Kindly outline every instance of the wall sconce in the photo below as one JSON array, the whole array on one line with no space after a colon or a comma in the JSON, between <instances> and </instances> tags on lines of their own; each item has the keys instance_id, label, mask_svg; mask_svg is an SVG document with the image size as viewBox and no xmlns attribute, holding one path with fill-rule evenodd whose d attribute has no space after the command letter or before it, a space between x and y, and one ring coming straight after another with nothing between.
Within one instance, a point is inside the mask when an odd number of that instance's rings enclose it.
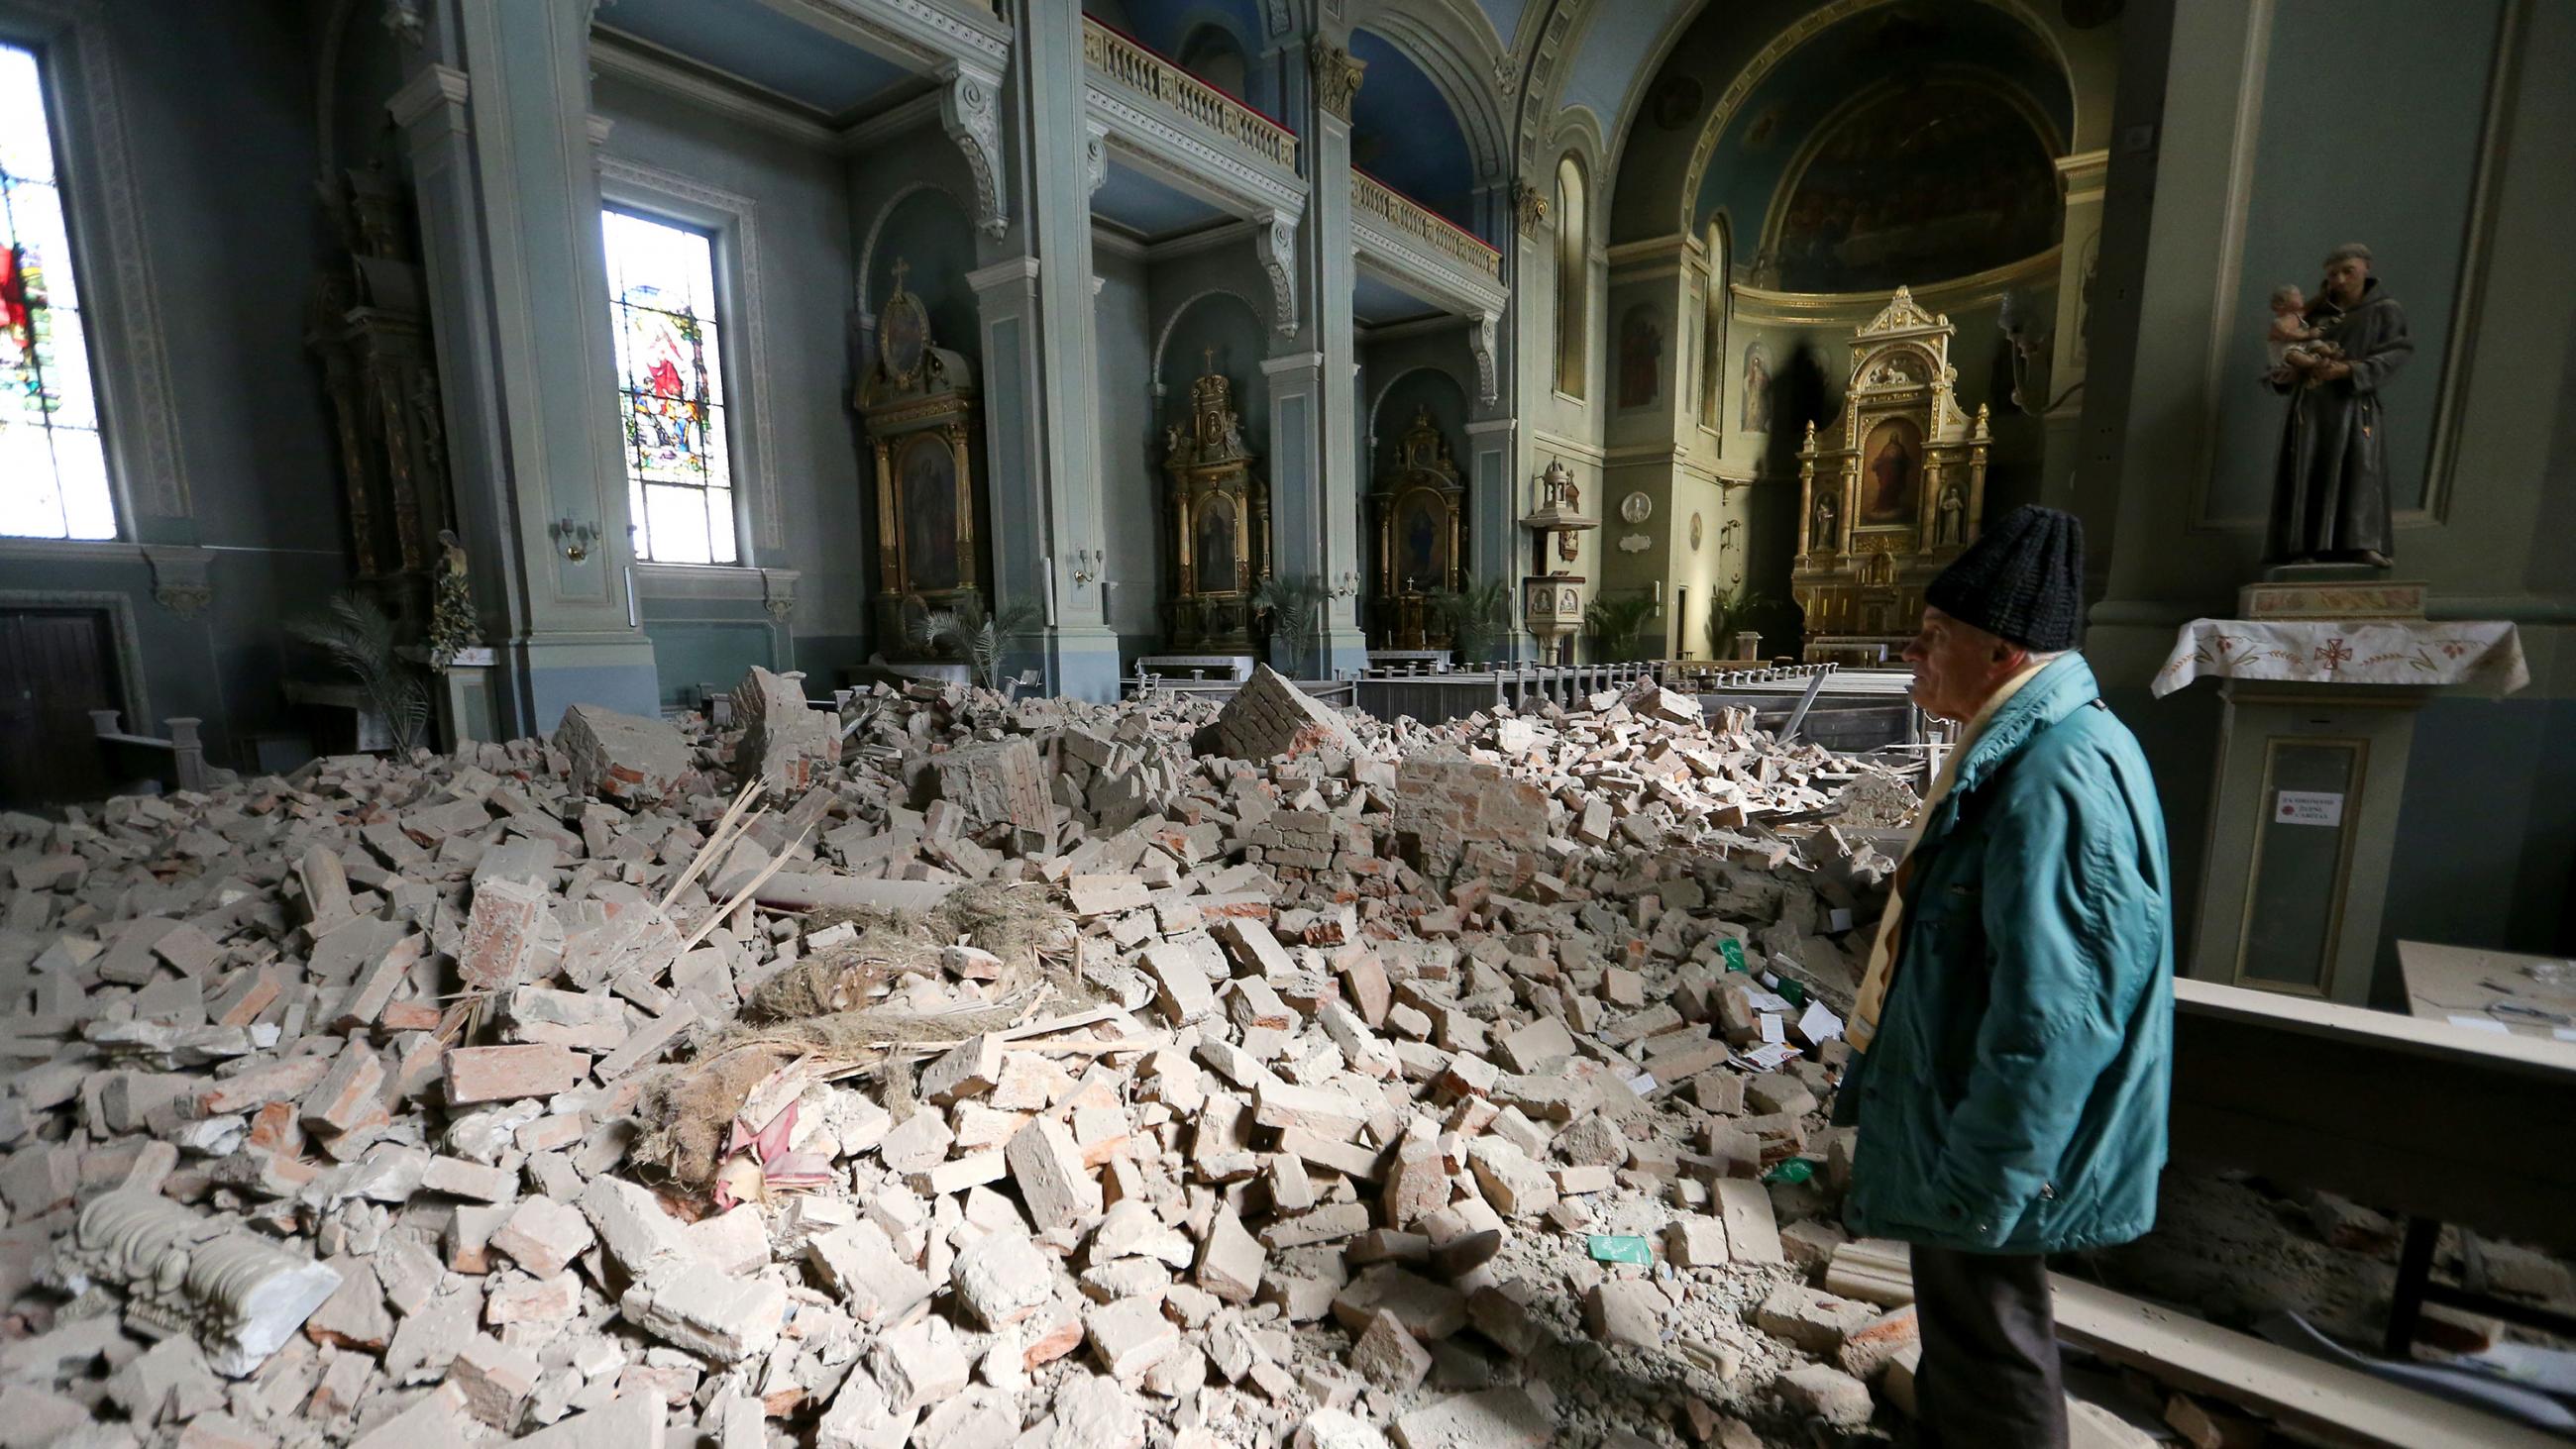
<instances>
[{"instance_id":1,"label":"wall sconce","mask_svg":"<svg viewBox=\"0 0 2576 1449\"><path fill-rule=\"evenodd\" d=\"M1105 555L1101 550L1079 549L1074 552L1071 576L1076 585L1088 584L1099 578L1105 565Z\"/></svg>"},{"instance_id":2,"label":"wall sconce","mask_svg":"<svg viewBox=\"0 0 2576 1449\"><path fill-rule=\"evenodd\" d=\"M556 543L567 561L579 563L586 559L591 548L599 539L600 531L594 523L575 523L568 515L550 524L547 533Z\"/></svg>"},{"instance_id":3,"label":"wall sconce","mask_svg":"<svg viewBox=\"0 0 2576 1449\"><path fill-rule=\"evenodd\" d=\"M1338 599L1352 598L1358 592L1359 580L1355 570L1345 570L1334 578L1331 590L1332 596Z\"/></svg>"}]
</instances>

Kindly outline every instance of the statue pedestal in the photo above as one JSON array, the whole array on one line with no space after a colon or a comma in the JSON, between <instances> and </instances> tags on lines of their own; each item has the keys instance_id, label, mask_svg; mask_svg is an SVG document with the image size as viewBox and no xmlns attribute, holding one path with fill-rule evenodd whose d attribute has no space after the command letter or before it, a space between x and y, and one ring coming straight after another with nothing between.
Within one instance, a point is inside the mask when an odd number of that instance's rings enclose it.
<instances>
[{"instance_id":1,"label":"statue pedestal","mask_svg":"<svg viewBox=\"0 0 2576 1449\"><path fill-rule=\"evenodd\" d=\"M2363 566L2325 565L2281 565L2267 570L2264 582L2243 585L2239 592L2239 617L2246 620L2423 620L2426 585L2422 582L2385 579L2381 571Z\"/></svg>"},{"instance_id":2,"label":"statue pedestal","mask_svg":"<svg viewBox=\"0 0 2576 1449\"><path fill-rule=\"evenodd\" d=\"M2417 709L2440 688L2459 686L2507 694L2529 682L2516 627L2501 621L2441 622L2410 619L2276 618L2190 621L2150 687L2159 698L2203 675L2221 678L2224 713L2202 892L2185 969L2194 978L2367 1006L2372 993L2383 901Z\"/></svg>"}]
</instances>

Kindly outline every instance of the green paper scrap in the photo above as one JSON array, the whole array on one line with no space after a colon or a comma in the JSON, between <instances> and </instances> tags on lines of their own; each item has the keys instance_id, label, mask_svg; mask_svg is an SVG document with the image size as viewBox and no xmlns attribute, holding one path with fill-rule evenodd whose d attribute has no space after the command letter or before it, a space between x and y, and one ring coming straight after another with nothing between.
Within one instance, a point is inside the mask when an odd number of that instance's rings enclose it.
<instances>
[{"instance_id":1,"label":"green paper scrap","mask_svg":"<svg viewBox=\"0 0 2576 1449\"><path fill-rule=\"evenodd\" d=\"M1793 979L1784 977L1778 982L1777 989L1778 994L1795 1006L1804 1006L1808 994L1802 984Z\"/></svg>"},{"instance_id":2,"label":"green paper scrap","mask_svg":"<svg viewBox=\"0 0 2576 1449\"><path fill-rule=\"evenodd\" d=\"M1746 973L1748 969L1742 944L1734 938L1721 939L1719 947L1721 954L1725 961L1727 970Z\"/></svg>"},{"instance_id":3,"label":"green paper scrap","mask_svg":"<svg viewBox=\"0 0 2576 1449\"><path fill-rule=\"evenodd\" d=\"M1652 1254L1647 1240L1639 1236L1611 1235L1591 1235L1588 1240L1589 1255L1596 1261L1651 1266Z\"/></svg>"},{"instance_id":4,"label":"green paper scrap","mask_svg":"<svg viewBox=\"0 0 2576 1449\"><path fill-rule=\"evenodd\" d=\"M1764 1175L1765 1182L1796 1184L1806 1183L1812 1178L1814 1170L1813 1163L1809 1159L1793 1157L1780 1163Z\"/></svg>"}]
</instances>

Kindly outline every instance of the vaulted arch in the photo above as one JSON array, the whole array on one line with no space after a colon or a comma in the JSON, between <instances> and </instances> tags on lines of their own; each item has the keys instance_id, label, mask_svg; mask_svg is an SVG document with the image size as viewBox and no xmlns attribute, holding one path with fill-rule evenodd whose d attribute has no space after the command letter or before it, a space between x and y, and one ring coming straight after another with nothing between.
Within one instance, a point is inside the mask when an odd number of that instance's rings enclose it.
<instances>
[{"instance_id":1,"label":"vaulted arch","mask_svg":"<svg viewBox=\"0 0 2576 1449\"><path fill-rule=\"evenodd\" d=\"M1509 115L1495 80L1505 61L1504 47L1491 22L1475 0L1362 0L1351 8L1353 29L1380 37L1423 73L1446 103L1465 140L1474 186L1490 185L1507 175L1511 153Z\"/></svg>"}]
</instances>

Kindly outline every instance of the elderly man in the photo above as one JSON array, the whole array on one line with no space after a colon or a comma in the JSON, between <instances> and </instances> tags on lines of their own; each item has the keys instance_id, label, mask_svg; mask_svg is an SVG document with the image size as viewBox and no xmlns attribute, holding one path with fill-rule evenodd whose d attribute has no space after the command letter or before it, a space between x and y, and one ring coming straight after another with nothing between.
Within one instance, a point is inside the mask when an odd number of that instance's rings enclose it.
<instances>
[{"instance_id":1,"label":"elderly man","mask_svg":"<svg viewBox=\"0 0 2576 1449\"><path fill-rule=\"evenodd\" d=\"M1923 1344L1916 1384L1921 1444L1952 1449L2066 1445L2068 1433L2044 1254L2128 1242L2151 1226L2166 1143L2172 967L2166 844L2157 796L2136 741L2104 705L2089 667L2076 653L2083 551L2080 522L2064 512L2023 506L2005 517L1928 586L1920 634L1906 649L1916 701L1933 716L1965 722L1960 740L1929 791L1870 960L1848 1034L1858 1052L1841 1086L1836 1118L1860 1127L1846 1216L1856 1232L1908 1241Z\"/></svg>"}]
</instances>

